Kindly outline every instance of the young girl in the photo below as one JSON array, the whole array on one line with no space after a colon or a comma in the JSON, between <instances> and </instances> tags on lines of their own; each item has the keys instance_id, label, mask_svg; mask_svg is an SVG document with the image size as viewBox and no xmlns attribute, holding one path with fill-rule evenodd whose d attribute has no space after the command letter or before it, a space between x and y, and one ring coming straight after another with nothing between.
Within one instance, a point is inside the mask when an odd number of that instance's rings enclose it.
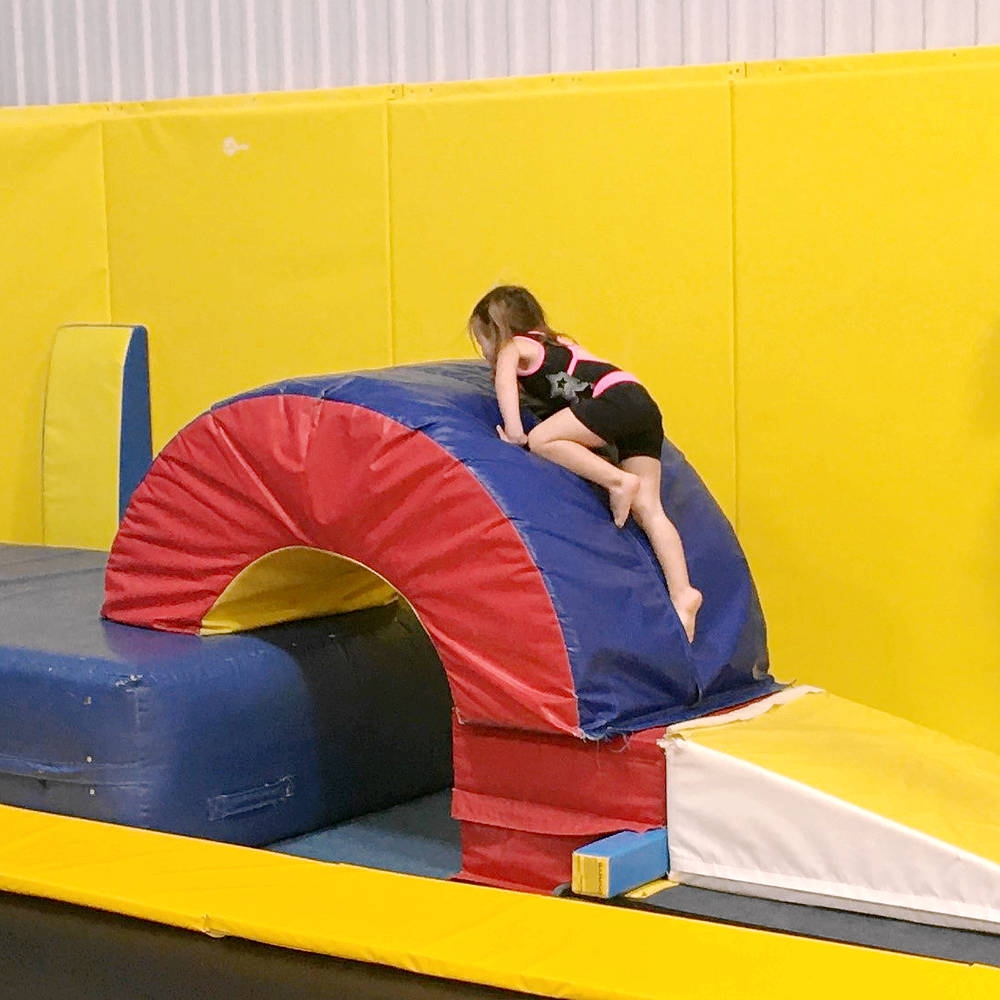
<instances>
[{"instance_id":1,"label":"young girl","mask_svg":"<svg viewBox=\"0 0 1000 1000\"><path fill-rule=\"evenodd\" d=\"M620 529L631 513L646 533L664 573L669 594L689 641L693 640L702 594L690 584L681 538L662 508L660 496L660 457L663 439L660 409L635 377L593 356L547 325L541 306L526 288L502 285L488 292L476 305L469 320L469 331L493 369L496 392L504 425L496 428L503 441L524 447L608 490L612 517ZM526 435L520 413L519 384L544 407L545 418ZM617 446L620 468L590 450L610 444Z\"/></svg>"}]
</instances>

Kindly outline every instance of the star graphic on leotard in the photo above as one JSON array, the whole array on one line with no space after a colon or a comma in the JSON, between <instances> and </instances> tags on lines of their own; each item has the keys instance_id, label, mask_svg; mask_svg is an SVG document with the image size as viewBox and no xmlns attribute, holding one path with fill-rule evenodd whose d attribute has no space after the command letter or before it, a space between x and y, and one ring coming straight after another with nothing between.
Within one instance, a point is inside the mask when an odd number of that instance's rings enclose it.
<instances>
[{"instance_id":1,"label":"star graphic on leotard","mask_svg":"<svg viewBox=\"0 0 1000 1000\"><path fill-rule=\"evenodd\" d=\"M576 402L578 393L590 388L590 383L578 379L574 376L564 372L553 374L548 374L547 377L550 383L551 390L550 394L552 398L561 397L571 402Z\"/></svg>"}]
</instances>

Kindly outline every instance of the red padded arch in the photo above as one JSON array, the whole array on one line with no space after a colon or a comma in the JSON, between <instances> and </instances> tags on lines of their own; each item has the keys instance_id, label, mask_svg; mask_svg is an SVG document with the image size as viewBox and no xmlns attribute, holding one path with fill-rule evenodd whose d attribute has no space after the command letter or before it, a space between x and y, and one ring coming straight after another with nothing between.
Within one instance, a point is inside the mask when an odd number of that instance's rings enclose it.
<instances>
[{"instance_id":1,"label":"red padded arch","mask_svg":"<svg viewBox=\"0 0 1000 1000\"><path fill-rule=\"evenodd\" d=\"M265 554L287 546L308 546L342 555L366 565L391 583L411 603L440 655L461 719L536 730L580 733L573 682L562 632L542 577L516 530L472 473L429 438L363 406L305 396L268 395L246 399L203 415L177 435L160 454L133 497L109 557L103 615L119 622L179 632L198 632L204 616L237 574Z\"/></svg>"}]
</instances>

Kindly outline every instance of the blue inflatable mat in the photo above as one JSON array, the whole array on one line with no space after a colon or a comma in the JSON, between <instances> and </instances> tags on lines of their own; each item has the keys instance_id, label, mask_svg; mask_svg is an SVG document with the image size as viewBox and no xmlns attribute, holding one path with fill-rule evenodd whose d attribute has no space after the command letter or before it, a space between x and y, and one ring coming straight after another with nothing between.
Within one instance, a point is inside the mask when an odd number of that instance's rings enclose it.
<instances>
[{"instance_id":1,"label":"blue inflatable mat","mask_svg":"<svg viewBox=\"0 0 1000 1000\"><path fill-rule=\"evenodd\" d=\"M451 783L450 694L438 658L412 613L403 604L212 638L161 633L100 620L106 554L29 546L0 546L0 800L6 804L248 845L262 845L385 808L445 788Z\"/></svg>"}]
</instances>

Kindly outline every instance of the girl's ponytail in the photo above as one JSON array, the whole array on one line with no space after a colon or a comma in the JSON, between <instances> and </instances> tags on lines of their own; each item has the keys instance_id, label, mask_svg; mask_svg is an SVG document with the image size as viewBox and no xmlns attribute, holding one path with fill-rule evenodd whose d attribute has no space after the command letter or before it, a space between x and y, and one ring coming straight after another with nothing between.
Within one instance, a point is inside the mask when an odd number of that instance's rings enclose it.
<instances>
[{"instance_id":1,"label":"girl's ponytail","mask_svg":"<svg viewBox=\"0 0 1000 1000\"><path fill-rule=\"evenodd\" d=\"M514 332L511 327L510 303L498 297L490 302L487 309L487 314L490 320L496 328L498 335L497 346L501 346L514 337Z\"/></svg>"}]
</instances>

